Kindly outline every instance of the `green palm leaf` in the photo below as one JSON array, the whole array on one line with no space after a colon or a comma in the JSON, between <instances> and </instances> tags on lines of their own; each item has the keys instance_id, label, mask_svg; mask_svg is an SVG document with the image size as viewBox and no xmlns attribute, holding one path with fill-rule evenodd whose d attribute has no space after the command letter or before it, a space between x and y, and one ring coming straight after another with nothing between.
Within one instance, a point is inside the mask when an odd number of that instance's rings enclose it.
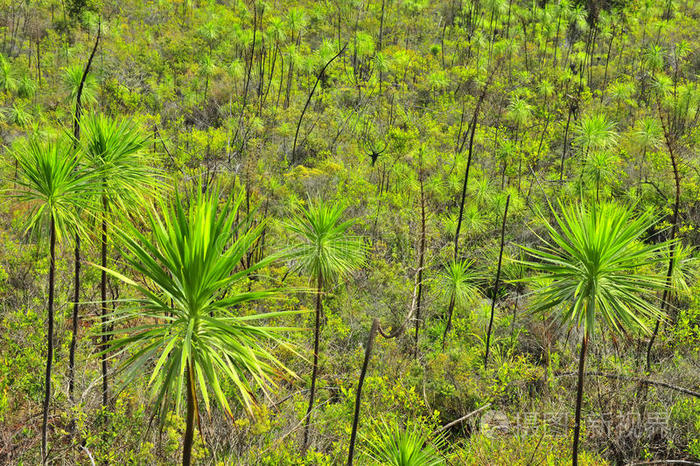
<instances>
[{"instance_id":1,"label":"green palm leaf","mask_svg":"<svg viewBox=\"0 0 700 466\"><path fill-rule=\"evenodd\" d=\"M581 205L562 208L562 214L554 214L556 227L545 220L546 230L549 236L541 249L522 247L532 259L523 263L551 279L537 290L533 311L543 311L563 305L562 320L582 327L587 335L592 334L597 313L614 330L620 332L631 329L637 329L649 332L644 320L660 318L660 313L648 299L654 291L661 289L665 286L664 278L648 268L664 260L665 244L649 244L643 242L647 233L657 221L651 215L643 214L634 219L629 208L614 204L601 204L588 209Z\"/></svg>"},{"instance_id":2,"label":"green palm leaf","mask_svg":"<svg viewBox=\"0 0 700 466\"><path fill-rule=\"evenodd\" d=\"M62 141L41 142L37 139L33 138L19 144L11 153L18 168L17 190L9 194L19 201L28 203L29 212L25 230L41 231L48 228L51 216L55 223L57 240L74 231L82 225L77 216L77 212L90 206L90 194L95 192L96 173L80 170L80 161L69 145Z\"/></svg>"},{"instance_id":3,"label":"green palm leaf","mask_svg":"<svg viewBox=\"0 0 700 466\"><path fill-rule=\"evenodd\" d=\"M117 206L122 207L136 203L140 203L144 193L160 187L157 177L159 173L145 157L142 151L148 144L148 138L144 136L133 121L122 119L113 119L100 114L93 114L83 120L82 125L85 135L80 141L86 165L102 174L101 192L109 206Z\"/></svg>"},{"instance_id":4,"label":"green palm leaf","mask_svg":"<svg viewBox=\"0 0 700 466\"><path fill-rule=\"evenodd\" d=\"M440 454L440 449L444 447L446 443L444 436L439 436L431 441L427 433L417 425L402 430L398 425L391 426L384 422L378 426L376 437L369 439L364 439L368 442L364 454L375 464L398 466L433 466L444 465L445 461Z\"/></svg>"},{"instance_id":5,"label":"green palm leaf","mask_svg":"<svg viewBox=\"0 0 700 466\"><path fill-rule=\"evenodd\" d=\"M312 277L321 276L324 282L331 282L346 275L351 271L361 265L364 259L365 247L359 238L350 234L349 230L354 222L341 220L346 207L341 203L332 204L321 201L309 203L308 208L301 208L286 225L287 229L294 235L296 242L287 252L288 258L294 262L296 266Z\"/></svg>"},{"instance_id":6,"label":"green palm leaf","mask_svg":"<svg viewBox=\"0 0 700 466\"><path fill-rule=\"evenodd\" d=\"M224 388L224 380L231 383L244 407L250 412L255 400L256 387L264 393L276 376L295 376L266 347L270 343L287 346L282 332L290 329L255 325L257 319L284 317L292 312L280 312L244 316L236 312L244 306L279 294L277 289L245 291L251 275L277 258L270 257L247 268L241 268L242 258L261 234L263 223L254 228L239 229L235 223L240 200L234 204L230 200L219 206L219 190L215 189L204 195L199 189L192 194L188 208L178 195L170 205L160 204L162 215L152 210L147 215L147 224L152 233L148 236L132 225L119 232L126 264L132 275L142 277L138 282L112 270L107 271L133 288L138 297L125 308L117 311L110 318L113 323L128 323L133 325L113 331L117 336L110 344L110 350L129 355L120 366L127 384L144 372L149 376L148 384L162 416L169 402L175 399L175 408L179 410L189 369L208 410L211 398L232 417L232 410Z\"/></svg>"}]
</instances>

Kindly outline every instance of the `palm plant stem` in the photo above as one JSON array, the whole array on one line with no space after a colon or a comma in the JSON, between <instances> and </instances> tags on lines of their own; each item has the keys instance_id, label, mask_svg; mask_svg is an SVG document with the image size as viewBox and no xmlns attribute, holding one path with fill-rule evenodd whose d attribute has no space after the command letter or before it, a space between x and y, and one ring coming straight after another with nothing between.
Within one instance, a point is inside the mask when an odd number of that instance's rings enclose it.
<instances>
[{"instance_id":1,"label":"palm plant stem","mask_svg":"<svg viewBox=\"0 0 700 466\"><path fill-rule=\"evenodd\" d=\"M460 209L458 219L457 227L454 240L454 258L457 258L460 233L463 215L470 170L473 152L473 143L476 129L476 125L480 108L483 101L492 78L496 70L494 69L486 83L477 102L470 124L471 131L469 143L467 164L465 169L465 173L461 196Z\"/></svg>"},{"instance_id":2,"label":"palm plant stem","mask_svg":"<svg viewBox=\"0 0 700 466\"><path fill-rule=\"evenodd\" d=\"M302 121L308 107L315 91L319 83L323 77L328 66L344 52L348 44L347 43L328 61L327 61L317 76L316 80L309 94L301 114L297 123L293 145L291 160L292 164L296 163L296 152L298 136Z\"/></svg>"},{"instance_id":3,"label":"palm plant stem","mask_svg":"<svg viewBox=\"0 0 700 466\"><path fill-rule=\"evenodd\" d=\"M313 407L315 395L316 382L318 370L318 360L320 336L320 319L322 311L322 296L323 277L320 271L317 276L317 284L316 307L314 333L314 342L313 363L311 385L309 398L309 402L307 410L304 430L303 445L303 451L308 447L308 437L310 425L311 414Z\"/></svg>"},{"instance_id":4,"label":"palm plant stem","mask_svg":"<svg viewBox=\"0 0 700 466\"><path fill-rule=\"evenodd\" d=\"M74 400L74 378L75 354L77 343L78 324L79 314L80 284L81 254L80 255L81 245L80 236L77 232L75 235L74 262L74 296L72 322L72 332L69 353L69 397L72 403Z\"/></svg>"},{"instance_id":5,"label":"palm plant stem","mask_svg":"<svg viewBox=\"0 0 700 466\"><path fill-rule=\"evenodd\" d=\"M585 359L588 342L588 335L584 334L582 341L579 360L578 375L577 389L575 413L574 434L573 441L572 462L572 466L578 466L578 454L581 418L581 409L583 393L584 372L585 366Z\"/></svg>"},{"instance_id":6,"label":"palm plant stem","mask_svg":"<svg viewBox=\"0 0 700 466\"><path fill-rule=\"evenodd\" d=\"M54 295L55 273L55 255L56 229L54 217L51 214L50 225L50 254L49 277L48 303L47 344L47 354L45 376L45 392L43 404L43 410L41 448L42 464L46 464L47 460L47 434L48 414L51 391L51 378L53 354L54 313Z\"/></svg>"},{"instance_id":7,"label":"palm plant stem","mask_svg":"<svg viewBox=\"0 0 700 466\"><path fill-rule=\"evenodd\" d=\"M663 127L674 175L675 189L675 195L673 211L671 222L672 226L670 236L670 241L674 241L677 233L678 225L678 217L680 198L680 175L677 162L668 133L664 124L663 118L660 119ZM666 286L663 292L661 306L662 314L668 306L668 290L670 286L673 273L675 254L675 248L672 244L669 255L669 260L666 277ZM651 350L660 327L660 319L657 319L654 330L648 344L646 358L646 371L649 372L651 363Z\"/></svg>"},{"instance_id":8,"label":"palm plant stem","mask_svg":"<svg viewBox=\"0 0 700 466\"><path fill-rule=\"evenodd\" d=\"M183 440L183 453L182 466L189 466L191 463L191 456L194 434L194 420L196 401L196 395L191 368L192 366L191 361L188 361L185 377L187 385L186 422L186 428Z\"/></svg>"},{"instance_id":9,"label":"palm plant stem","mask_svg":"<svg viewBox=\"0 0 700 466\"><path fill-rule=\"evenodd\" d=\"M641 195L642 183L642 179L647 148L645 146L642 152L638 171L637 194L638 197L642 196Z\"/></svg>"},{"instance_id":10,"label":"palm plant stem","mask_svg":"<svg viewBox=\"0 0 700 466\"><path fill-rule=\"evenodd\" d=\"M570 124L571 120L573 103L569 108L566 126L565 128L564 141L560 163L559 179L560 186L563 180L564 166L567 149L568 137Z\"/></svg>"},{"instance_id":11,"label":"palm plant stem","mask_svg":"<svg viewBox=\"0 0 700 466\"><path fill-rule=\"evenodd\" d=\"M100 357L101 361L102 379L102 406L106 409L108 401L108 396L107 355L105 352L107 348L108 339L106 334L107 330L107 274L106 270L107 262L107 243L108 239L107 232L107 224L106 217L107 201L104 195L102 201L103 207L101 227L101 264L102 268L101 275L100 291L101 295L101 350L102 352Z\"/></svg>"},{"instance_id":12,"label":"palm plant stem","mask_svg":"<svg viewBox=\"0 0 700 466\"><path fill-rule=\"evenodd\" d=\"M74 380L75 352L77 344L77 337L79 313L80 285L81 256L80 251L81 247L80 234L76 232L75 237L74 262L74 293L72 323L72 332L69 353L69 399L74 402ZM80 138L80 121L82 113L81 99L85 82L97 48L99 43L101 32L101 23L98 19L98 30L94 45L81 78L76 97L76 101L73 125L74 146L76 149ZM39 45L37 41L37 54Z\"/></svg>"},{"instance_id":13,"label":"palm plant stem","mask_svg":"<svg viewBox=\"0 0 700 466\"><path fill-rule=\"evenodd\" d=\"M442 341L442 349L444 352L446 337L451 327L451 321L455 304L455 295L453 294L450 299L450 302L448 306L447 320L443 334Z\"/></svg>"},{"instance_id":14,"label":"palm plant stem","mask_svg":"<svg viewBox=\"0 0 700 466\"><path fill-rule=\"evenodd\" d=\"M426 238L426 222L425 199L422 164L422 152L421 154L420 184L421 204L421 236L419 256L418 285L418 290L416 314L415 327L415 358L418 358L419 333L420 327L420 319L421 311L423 270L425 258Z\"/></svg>"}]
</instances>

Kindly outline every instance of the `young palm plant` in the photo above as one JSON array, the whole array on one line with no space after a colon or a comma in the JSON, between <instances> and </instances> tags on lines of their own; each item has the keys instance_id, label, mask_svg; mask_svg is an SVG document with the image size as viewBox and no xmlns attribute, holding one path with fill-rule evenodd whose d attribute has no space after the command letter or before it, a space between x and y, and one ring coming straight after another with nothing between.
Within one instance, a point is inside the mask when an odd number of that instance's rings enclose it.
<instances>
[{"instance_id":1,"label":"young palm plant","mask_svg":"<svg viewBox=\"0 0 700 466\"><path fill-rule=\"evenodd\" d=\"M17 182L17 190L14 194L20 202L26 202L30 208L30 212L27 229L43 230L48 228L49 238L49 263L47 317L47 350L41 438L41 447L42 463L47 462L47 433L48 411L51 394L51 376L53 361L54 318L56 247L56 242L80 225L75 212L80 208L86 208L92 179L90 175L78 170L79 162L68 145L58 142L41 143L33 139L25 143L12 153L19 171Z\"/></svg>"},{"instance_id":2,"label":"young palm plant","mask_svg":"<svg viewBox=\"0 0 700 466\"><path fill-rule=\"evenodd\" d=\"M517 143L519 140L518 157L518 192L520 192L521 185L522 165L523 157L522 152L522 148L524 137L520 132L528 123L532 114L532 107L525 99L518 96L514 96L511 101L508 107L508 119L512 121L516 125L515 134L516 134L515 139Z\"/></svg>"},{"instance_id":3,"label":"young palm plant","mask_svg":"<svg viewBox=\"0 0 700 466\"><path fill-rule=\"evenodd\" d=\"M365 248L361 240L348 232L354 221L341 221L345 208L341 203L331 204L319 201L310 203L308 208L300 208L287 225L287 229L293 234L295 243L289 251L289 258L303 271L316 282L315 318L314 333L314 354L309 402L306 416L303 443L304 450L308 445L308 434L315 395L316 381L318 370L320 327L323 303L322 294L324 287L345 276L363 263Z\"/></svg>"},{"instance_id":4,"label":"young palm plant","mask_svg":"<svg viewBox=\"0 0 700 466\"><path fill-rule=\"evenodd\" d=\"M644 171L644 167L648 151L658 147L661 142L662 130L656 118L645 118L638 121L633 134L633 139L640 152L639 157L638 176L637 195L641 195L641 188Z\"/></svg>"},{"instance_id":5,"label":"young palm plant","mask_svg":"<svg viewBox=\"0 0 700 466\"><path fill-rule=\"evenodd\" d=\"M596 202L600 202L600 191L601 185L606 186L610 181L614 179L617 172L617 167L619 163L618 157L608 151L594 152L590 157L588 163L585 168L585 173L586 177L594 187L595 191L595 196Z\"/></svg>"},{"instance_id":6,"label":"young palm plant","mask_svg":"<svg viewBox=\"0 0 700 466\"><path fill-rule=\"evenodd\" d=\"M82 64L76 64L65 69L63 77L64 85L69 93L68 97L72 105L75 105L78 93L83 76L84 69ZM97 87L95 77L91 74L87 74L83 85L81 97L81 105L87 107L91 107L97 103Z\"/></svg>"},{"instance_id":7,"label":"young palm plant","mask_svg":"<svg viewBox=\"0 0 700 466\"><path fill-rule=\"evenodd\" d=\"M445 266L443 271L439 274L439 285L445 298L449 300L447 311L447 317L442 339L442 348L444 349L447 335L451 327L452 316L455 308L460 308L473 301L479 294L479 290L476 284L478 276L472 268L473 261L461 260L450 260Z\"/></svg>"},{"instance_id":8,"label":"young palm plant","mask_svg":"<svg viewBox=\"0 0 700 466\"><path fill-rule=\"evenodd\" d=\"M576 136L575 141L583 152L581 164L582 169L581 174L581 180L587 163L589 153L596 153L613 147L617 141L617 133L615 130L616 124L608 119L606 115L602 113L595 113L593 114L584 116L575 129Z\"/></svg>"},{"instance_id":9,"label":"young palm plant","mask_svg":"<svg viewBox=\"0 0 700 466\"><path fill-rule=\"evenodd\" d=\"M251 228L248 221L235 222L242 195L235 204L229 200L219 209L219 190L215 188L202 195L201 188L191 193L189 207L185 206L179 196L168 206L160 204L161 215L153 210L147 214L146 224L152 232L150 237L135 226L128 226L118 233L126 264L138 282L113 270L106 271L131 287L138 294L127 309L116 310L110 322L132 322L133 327L114 330L116 337L109 345L109 349L129 354L119 368L127 383L136 381L141 372L151 371L148 382L162 421L173 398L178 413L184 396L186 403L186 428L183 439L182 465L190 465L195 418L199 418L199 398L210 410L210 397L232 418L232 412L223 390L224 378L234 388L245 409L251 413L256 386L267 396L266 385L274 383L274 375L294 376L268 349L269 342L286 345L283 334L289 328L261 326L257 321L289 315L294 312L275 312L247 315L240 312L245 306L279 294L275 289L249 290L248 283L253 275L276 259L273 255L247 267L242 267L243 259L260 236L265 222Z\"/></svg>"},{"instance_id":10,"label":"young palm plant","mask_svg":"<svg viewBox=\"0 0 700 466\"><path fill-rule=\"evenodd\" d=\"M660 314L647 299L666 285L662 277L648 268L664 260L663 252L669 247L666 243L646 244L642 242L656 220L647 213L634 218L630 208L615 204L602 204L587 208L582 205L562 207L562 214L553 214L556 226L543 219L549 236L542 249L523 247L532 260L524 263L532 269L541 273L548 279L537 291L532 311L543 312L554 308L561 309L561 319L580 330L582 334L579 362L572 458L574 466L578 465L578 453L585 360L589 339L593 336L596 319L601 317L612 331L639 330L650 333L645 321L658 318Z\"/></svg>"},{"instance_id":11,"label":"young palm plant","mask_svg":"<svg viewBox=\"0 0 700 466\"><path fill-rule=\"evenodd\" d=\"M379 425L377 438L367 440L368 447L364 453L370 460L374 464L397 466L436 466L446 464L439 450L444 447L446 442L444 436L439 436L431 441L426 433L418 426L402 429L397 425L391 426L385 422Z\"/></svg>"},{"instance_id":12,"label":"young palm plant","mask_svg":"<svg viewBox=\"0 0 700 466\"><path fill-rule=\"evenodd\" d=\"M105 408L108 403L108 364L105 350L108 342L107 323L107 271L108 229L111 213L115 210L127 211L141 203L144 194L157 185L152 167L142 158L141 151L148 143L148 139L142 135L134 123L128 120L116 120L100 115L91 115L85 119L82 125L85 131L81 144L86 163L91 169L100 172L98 196L101 207L100 215L101 227L101 263L102 271L100 287L102 339L101 345L102 389L102 403Z\"/></svg>"}]
</instances>

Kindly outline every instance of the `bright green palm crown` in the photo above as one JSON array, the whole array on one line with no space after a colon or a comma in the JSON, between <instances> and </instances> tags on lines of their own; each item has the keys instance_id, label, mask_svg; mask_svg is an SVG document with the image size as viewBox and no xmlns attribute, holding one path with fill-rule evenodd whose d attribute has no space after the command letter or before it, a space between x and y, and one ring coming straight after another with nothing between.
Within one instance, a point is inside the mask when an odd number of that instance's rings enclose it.
<instances>
[{"instance_id":1,"label":"bright green palm crown","mask_svg":"<svg viewBox=\"0 0 700 466\"><path fill-rule=\"evenodd\" d=\"M444 465L445 461L440 454L440 449L446 445L445 436L439 436L431 441L428 434L422 429L416 425L402 429L397 425L392 426L385 422L378 426L377 434L375 438L366 439L368 446L365 451L365 455L370 458L373 464L396 466L433 466Z\"/></svg>"},{"instance_id":2,"label":"bright green palm crown","mask_svg":"<svg viewBox=\"0 0 700 466\"><path fill-rule=\"evenodd\" d=\"M595 113L593 114L584 116L576 128L576 143L581 147L589 151L595 151L607 149L615 145L617 141L618 134L615 130L616 125L613 121L609 120L605 114L601 113Z\"/></svg>"},{"instance_id":3,"label":"bright green palm crown","mask_svg":"<svg viewBox=\"0 0 700 466\"><path fill-rule=\"evenodd\" d=\"M246 268L242 267L244 256L260 236L264 223L250 229L247 222L236 224L235 220L239 205L228 201L219 207L219 191L215 189L205 195L199 189L192 193L188 208L178 196L169 206L161 205L162 215L150 211L146 224L153 233L146 235L133 225L120 233L126 263L132 274L143 278L137 282L114 271L109 272L131 285L139 296L128 308L117 312L113 321L129 320L135 326L115 332L121 336L112 342L112 349L124 349L129 355L122 365L127 383L143 371L151 370L149 381L163 416L165 402L174 397L178 411L187 374L191 375L208 409L210 394L230 416L231 410L222 386L222 378L228 379L246 408L252 407L256 385L266 394L265 386L277 375L293 375L267 348L269 342L284 345L283 332L290 329L257 325L258 320L280 317L291 313L279 312L245 315L246 305L278 294L274 289L247 291L250 277L276 258L270 257Z\"/></svg>"},{"instance_id":4,"label":"bright green palm crown","mask_svg":"<svg viewBox=\"0 0 700 466\"><path fill-rule=\"evenodd\" d=\"M321 277L324 282L336 280L362 264L364 257L365 247L360 239L350 234L349 230L354 222L341 220L345 209L343 204L339 203L333 204L318 201L309 203L308 208L300 208L298 212L286 226L296 238L297 244L290 249L289 256L302 269L311 277Z\"/></svg>"},{"instance_id":5,"label":"bright green palm crown","mask_svg":"<svg viewBox=\"0 0 700 466\"><path fill-rule=\"evenodd\" d=\"M27 229L48 227L50 217L54 220L58 238L80 225L77 215L77 209L87 207L87 194L91 189L93 176L79 170L79 161L72 151L69 145L56 141L41 142L34 138L20 144L12 153L20 175L16 182L18 187L15 197L20 201L30 204L30 213Z\"/></svg>"},{"instance_id":6,"label":"bright green palm crown","mask_svg":"<svg viewBox=\"0 0 700 466\"><path fill-rule=\"evenodd\" d=\"M472 269L473 261L463 260L449 260L445 265L439 276L440 284L444 295L450 300L454 299L454 303L459 307L472 301L477 297L479 292L476 283L479 278L478 274Z\"/></svg>"},{"instance_id":7,"label":"bright green palm crown","mask_svg":"<svg viewBox=\"0 0 700 466\"><path fill-rule=\"evenodd\" d=\"M86 163L93 169L101 172L102 176L101 185L101 193L109 204L122 205L136 201L140 201L143 192L158 186L155 176L157 172L153 167L144 157L142 151L148 143L148 138L143 136L137 125L133 121L124 119L113 119L100 114L93 114L84 119L82 126L86 134L82 139L82 150L84 154Z\"/></svg>"},{"instance_id":8,"label":"bright green palm crown","mask_svg":"<svg viewBox=\"0 0 700 466\"><path fill-rule=\"evenodd\" d=\"M562 208L562 214L554 214L556 227L545 221L549 238L541 249L523 247L533 260L524 263L531 268L544 274L547 278L544 285L537 290L533 310L542 311L564 305L562 319L582 328L590 336L593 331L595 318L599 314L612 330L619 332L638 329L648 333L645 320L658 318L660 314L649 300L653 292L664 287L664 279L652 267L663 260L663 252L667 247L666 243L650 244L643 242L656 220L648 214L642 214L635 218L628 207L615 204L602 204L587 208L580 204Z\"/></svg>"}]
</instances>

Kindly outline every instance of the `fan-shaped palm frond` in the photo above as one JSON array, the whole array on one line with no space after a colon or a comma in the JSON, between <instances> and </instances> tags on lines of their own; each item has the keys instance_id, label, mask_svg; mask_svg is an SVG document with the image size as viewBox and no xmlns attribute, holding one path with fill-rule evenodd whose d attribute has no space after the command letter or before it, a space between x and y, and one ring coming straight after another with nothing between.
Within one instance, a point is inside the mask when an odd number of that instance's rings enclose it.
<instances>
[{"instance_id":1,"label":"fan-shaped palm frond","mask_svg":"<svg viewBox=\"0 0 700 466\"><path fill-rule=\"evenodd\" d=\"M292 233L295 242L288 251L289 260L309 276L315 278L320 276L324 283L332 282L346 275L351 271L363 263L365 250L364 245L359 238L350 234L349 230L354 221L341 221L345 210L344 205L340 203L332 204L321 201L311 202L308 208L301 208L286 225L287 229Z\"/></svg>"},{"instance_id":2,"label":"fan-shaped palm frond","mask_svg":"<svg viewBox=\"0 0 700 466\"><path fill-rule=\"evenodd\" d=\"M116 205L123 207L127 204L139 203L142 198L144 192L160 186L155 177L159 172L144 157L141 150L148 145L148 139L131 120L115 119L99 114L89 116L83 120L82 127L85 133L81 144L87 165L93 169L100 172L102 176L101 187L101 194L107 202L109 207Z\"/></svg>"},{"instance_id":3,"label":"fan-shaped palm frond","mask_svg":"<svg viewBox=\"0 0 700 466\"><path fill-rule=\"evenodd\" d=\"M604 185L615 177L618 171L619 158L610 152L602 151L591 154L585 167L585 175L595 188L596 199L598 203L601 184Z\"/></svg>"},{"instance_id":4,"label":"fan-shaped palm frond","mask_svg":"<svg viewBox=\"0 0 700 466\"><path fill-rule=\"evenodd\" d=\"M68 67L64 70L63 79L64 84L69 93L69 100L74 106L84 71L82 65L77 64ZM81 105L89 107L97 103L97 88L96 81L93 75L88 73L84 82L81 97Z\"/></svg>"},{"instance_id":5,"label":"fan-shaped palm frond","mask_svg":"<svg viewBox=\"0 0 700 466\"><path fill-rule=\"evenodd\" d=\"M587 209L581 205L565 207L561 214L554 214L556 227L544 221L550 240L544 240L545 247L539 250L522 247L534 260L526 262L527 266L552 278L550 284L536 291L538 298L534 305L534 311L542 311L563 305L562 320L581 327L588 336L592 334L596 317L598 313L613 330L620 331L635 329L648 331L644 320L659 318L659 313L644 295L664 287L664 279L657 273L641 269L663 261L664 244L648 244L641 242L656 220L646 213L634 218L630 209L616 204L607 203Z\"/></svg>"},{"instance_id":6,"label":"fan-shaped palm frond","mask_svg":"<svg viewBox=\"0 0 700 466\"><path fill-rule=\"evenodd\" d=\"M676 249L673 257L673 261L671 281L671 293L677 296L690 296L692 293L691 288L700 275L700 259L697 255L697 251L693 247L677 243L679 244L675 244ZM664 252L666 263L670 258L670 247Z\"/></svg>"},{"instance_id":7,"label":"fan-shaped palm frond","mask_svg":"<svg viewBox=\"0 0 700 466\"><path fill-rule=\"evenodd\" d=\"M134 123L129 120L113 119L96 113L84 119L82 125L85 133L80 142L86 163L91 169L100 174L100 179L97 184L99 188L99 200L101 204L101 265L103 269L100 282L100 296L102 304L102 401L105 406L108 402L108 363L105 353L108 341L107 328L107 273L103 270L107 268L108 225L110 214L116 206L122 211L133 211L134 207L142 204L144 193L157 187L158 183L154 175L156 171L151 164L144 160L141 151L147 144L148 139L142 135Z\"/></svg>"},{"instance_id":8,"label":"fan-shaped palm frond","mask_svg":"<svg viewBox=\"0 0 700 466\"><path fill-rule=\"evenodd\" d=\"M0 88L3 92L8 93L14 92L18 89L19 83L18 77L16 72L11 63L3 54L0 54Z\"/></svg>"},{"instance_id":9,"label":"fan-shaped palm frond","mask_svg":"<svg viewBox=\"0 0 700 466\"><path fill-rule=\"evenodd\" d=\"M579 124L575 128L576 136L575 141L585 152L592 151L604 150L613 146L617 140L617 134L615 130L615 123L611 121L602 113L596 113L584 116Z\"/></svg>"},{"instance_id":10,"label":"fan-shaped palm frond","mask_svg":"<svg viewBox=\"0 0 700 466\"><path fill-rule=\"evenodd\" d=\"M80 223L76 217L77 207L84 208L89 206L89 194L94 194L95 175L79 170L79 159L73 152L68 144L60 141L41 142L35 137L18 145L11 153L18 167L19 175L17 182L18 190L11 195L19 201L26 202L29 207L29 213L26 230L46 230L51 222L55 223L56 239L60 241L63 236L79 228Z\"/></svg>"}]
</instances>

